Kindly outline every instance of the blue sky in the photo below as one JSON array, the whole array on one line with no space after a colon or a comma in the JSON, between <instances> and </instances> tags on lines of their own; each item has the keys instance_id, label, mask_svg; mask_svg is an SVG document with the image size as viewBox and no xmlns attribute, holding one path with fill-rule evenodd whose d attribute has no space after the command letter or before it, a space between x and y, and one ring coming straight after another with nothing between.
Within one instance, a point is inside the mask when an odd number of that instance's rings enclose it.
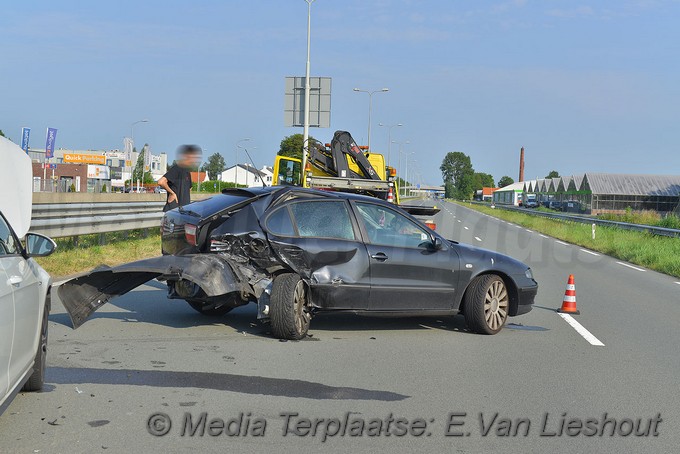
<instances>
[{"instance_id":1,"label":"blue sky","mask_svg":"<svg viewBox=\"0 0 680 454\"><path fill-rule=\"evenodd\" d=\"M440 162L448 151L461 151L471 156L475 170L491 173L497 180L505 174L517 179L519 147L526 147L526 178L543 177L553 168L564 175L589 171L625 173L678 174L680 167L680 6L677 0L595 1L316 0L312 8L311 75L333 78L331 129L312 129L310 134L328 143L336 129L349 130L358 142L367 142L368 95L351 91L353 87L372 90L388 87L390 92L373 95L372 149L387 152L387 130L377 123L404 123L403 127L392 129L392 140L411 142L403 147L415 161L424 183L441 183ZM271 164L282 137L302 130L283 126L284 76L304 75L306 46L306 3L302 0L210 1L2 1L0 20L0 129L17 142L22 125L32 127L32 146L42 145L46 126L58 128L58 148L120 149L133 121L148 117L149 123L135 127L136 142L149 142L154 152L173 152L180 143L199 143L208 154L221 151L230 165L235 159L236 141L250 136L256 165Z\"/></svg>"}]
</instances>

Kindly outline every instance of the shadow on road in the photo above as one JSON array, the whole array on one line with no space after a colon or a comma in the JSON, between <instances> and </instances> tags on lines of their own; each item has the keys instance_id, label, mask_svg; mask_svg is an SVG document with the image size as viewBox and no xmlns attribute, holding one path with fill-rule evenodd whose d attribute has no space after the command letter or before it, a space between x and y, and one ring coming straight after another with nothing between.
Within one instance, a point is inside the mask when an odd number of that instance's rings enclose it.
<instances>
[{"instance_id":1,"label":"shadow on road","mask_svg":"<svg viewBox=\"0 0 680 454\"><path fill-rule=\"evenodd\" d=\"M46 372L46 382L52 384L74 385L91 384L145 386L180 388L196 388L259 395L293 397L321 400L355 400L402 401L411 396L385 391L346 387L334 387L315 382L299 380L239 375L221 373L118 369L79 368L49 367Z\"/></svg>"},{"instance_id":2,"label":"shadow on road","mask_svg":"<svg viewBox=\"0 0 680 454\"><path fill-rule=\"evenodd\" d=\"M196 312L185 301L165 299L165 285L152 281L137 290L115 299L93 314L86 324L98 319L120 320L125 323L146 323L175 328L189 328L198 326L221 325L234 331L256 336L271 337L269 325L257 321L257 309L253 303L235 309L223 316L207 316ZM452 331L467 334L472 334L467 328L463 316L424 316L402 317L380 317L347 313L319 313L312 321L310 329L312 333L317 330L339 333L357 331L375 332L380 331L435 330ZM49 320L68 327L72 326L68 313L50 314ZM513 327L511 318L507 327L517 329L522 329L521 325ZM524 330L541 331L540 327L529 328L524 326ZM112 310L115 306L122 311Z\"/></svg>"}]
</instances>

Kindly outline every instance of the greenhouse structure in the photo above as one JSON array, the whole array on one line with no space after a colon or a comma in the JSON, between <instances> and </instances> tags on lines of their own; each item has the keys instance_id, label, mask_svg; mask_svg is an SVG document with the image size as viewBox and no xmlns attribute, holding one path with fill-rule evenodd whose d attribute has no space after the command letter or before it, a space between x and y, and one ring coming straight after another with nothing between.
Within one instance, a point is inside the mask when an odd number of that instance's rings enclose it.
<instances>
[{"instance_id":1,"label":"greenhouse structure","mask_svg":"<svg viewBox=\"0 0 680 454\"><path fill-rule=\"evenodd\" d=\"M560 206L574 208L563 211L576 211L589 214L608 213L619 213L630 209L634 211L652 210L660 213L677 212L680 202L680 176L643 175L596 173L584 173L586 174L547 179L540 179L523 182L523 198L526 199L526 194L536 194L538 202L548 207L550 201L556 201Z\"/></svg>"}]
</instances>

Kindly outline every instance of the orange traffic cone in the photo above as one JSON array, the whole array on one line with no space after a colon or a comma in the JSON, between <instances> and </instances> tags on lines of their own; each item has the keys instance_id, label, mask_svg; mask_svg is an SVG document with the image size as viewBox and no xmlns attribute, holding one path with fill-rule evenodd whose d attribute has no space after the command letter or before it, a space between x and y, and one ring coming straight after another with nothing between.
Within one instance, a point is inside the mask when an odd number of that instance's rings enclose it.
<instances>
[{"instance_id":1,"label":"orange traffic cone","mask_svg":"<svg viewBox=\"0 0 680 454\"><path fill-rule=\"evenodd\" d=\"M578 315L581 313L577 310L576 299L576 294L574 280L574 275L569 275L568 281L562 305L560 309L556 312Z\"/></svg>"},{"instance_id":2,"label":"orange traffic cone","mask_svg":"<svg viewBox=\"0 0 680 454\"><path fill-rule=\"evenodd\" d=\"M387 202L392 203L394 203L394 194L392 186L390 186L388 192L387 198Z\"/></svg>"}]
</instances>

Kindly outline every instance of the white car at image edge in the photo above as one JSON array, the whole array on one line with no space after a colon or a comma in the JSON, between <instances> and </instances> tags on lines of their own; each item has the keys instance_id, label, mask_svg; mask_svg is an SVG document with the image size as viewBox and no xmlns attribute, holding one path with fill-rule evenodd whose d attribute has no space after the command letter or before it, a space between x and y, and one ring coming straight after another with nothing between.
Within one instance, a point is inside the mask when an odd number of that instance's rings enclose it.
<instances>
[{"instance_id":1,"label":"white car at image edge","mask_svg":"<svg viewBox=\"0 0 680 454\"><path fill-rule=\"evenodd\" d=\"M39 391L43 386L46 362L48 319L50 303L51 277L32 257L47 256L55 250L56 244L46 236L28 232L31 218L32 198L32 180L31 161L19 146L4 138L0 137L0 229L0 414L4 410L15 395L20 391Z\"/></svg>"}]
</instances>

